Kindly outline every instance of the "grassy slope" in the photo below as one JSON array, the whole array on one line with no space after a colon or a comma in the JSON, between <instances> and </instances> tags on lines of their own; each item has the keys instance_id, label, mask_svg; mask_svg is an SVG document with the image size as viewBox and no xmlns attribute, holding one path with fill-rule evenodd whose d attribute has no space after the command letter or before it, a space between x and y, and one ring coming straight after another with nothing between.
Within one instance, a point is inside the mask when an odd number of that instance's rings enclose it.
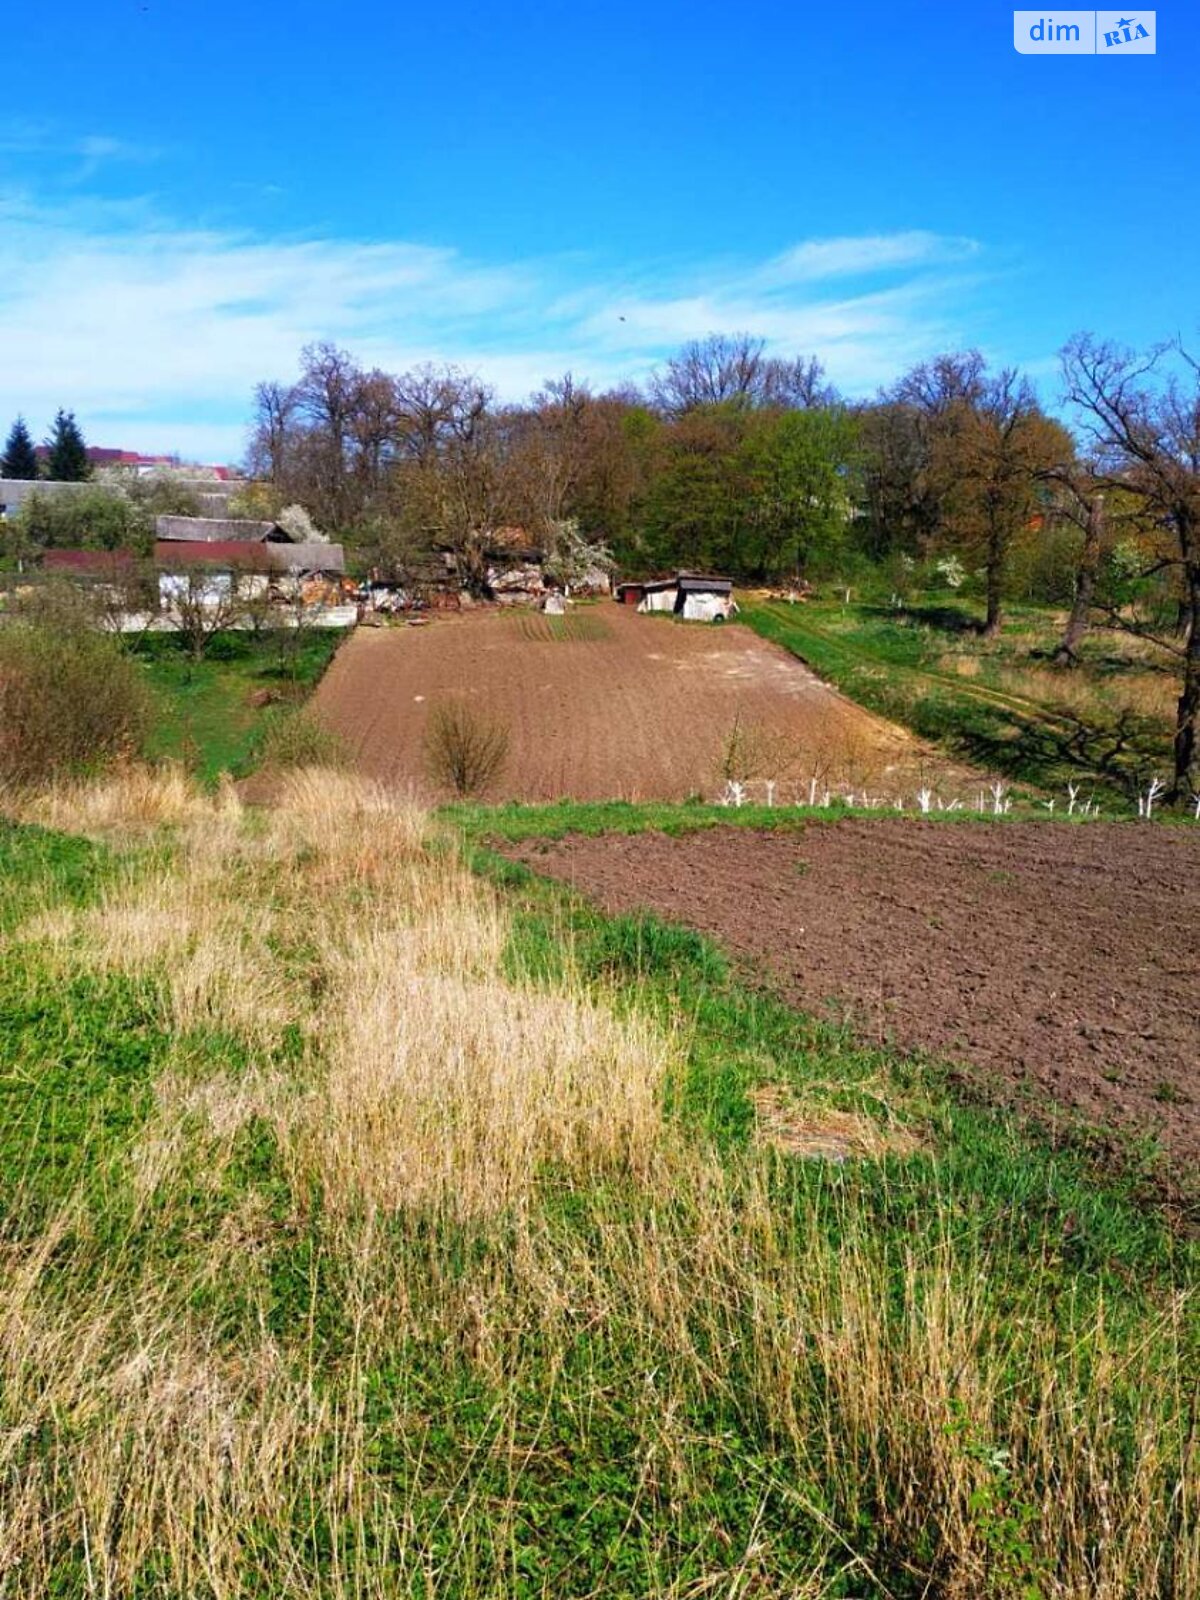
<instances>
[{"instance_id":1,"label":"grassy slope","mask_svg":"<svg viewBox=\"0 0 1200 1600\"><path fill-rule=\"evenodd\" d=\"M502 880L511 915L501 958L515 997L528 984L556 1008L579 983L619 1014L647 1018L679 1039L666 1107L686 1146L661 1152L662 1178L614 1167L580 1175L565 1147L508 1212L464 1224L439 1207L348 1211L333 1167L318 1184L269 1089L273 1074L304 1086L339 1044L320 1019L339 998L311 925L343 900L358 937L394 912L405 852L372 822L346 843L321 825L322 852L297 856L301 917L289 910L285 844L238 867L222 847L229 961L269 906L279 918L267 934L291 1010L242 1003L221 981L219 958L204 966L207 999L141 976L79 968L65 990L41 942L22 938L3 951L8 1262L2 1290L32 1371L37 1317L81 1294L93 1309L95 1348L71 1389L72 1342L50 1346L48 1375L33 1382L13 1354L6 1426L16 1444L0 1498L13 1513L32 1484L58 1512L15 1558L13 1593L101 1591L112 1568L117 1593L192 1594L648 1595L730 1593L914 1596L931 1592L1050 1596L1059 1568L1087 1548L1160 1553L1106 1593L1181 1594L1196 1556L1194 1510L1172 1498L1171 1464L1190 1425L1174 1389L1198 1355L1176 1290L1193 1278L1193 1252L1125 1187L955 1096L936 1074L799 1017L743 984L703 938L644 919L609 919L516 868L480 856L476 867ZM918 1132L921 1154L838 1165L755 1155L751 1091L784 1084L811 1114L831 1107ZM116 869L108 852L27 829L0 832L6 919L90 906ZM209 1097L246 1082L252 1110L221 1140L194 1111L166 1122L174 1179L145 1187L147 1088L179 1076ZM79 1197L34 1314L21 1250L70 1187ZM1100 1521L1135 1509L1152 1523L1110 1540ZM372 1009L371 975L363 971L347 1019ZM453 857L425 857L436 897ZM146 1387L116 1383L136 1358ZM181 1035L177 1006L205 1022ZM442 949L452 900L433 919ZM465 1034L477 1004L451 1008Z\"/></svg>"},{"instance_id":2,"label":"grassy slope","mask_svg":"<svg viewBox=\"0 0 1200 1600\"><path fill-rule=\"evenodd\" d=\"M815 602L798 605L754 601L744 604L741 618L765 637L790 650L852 698L987 769L1054 792L1081 779L1128 804L1131 792L1154 774L1169 771L1169 725L1161 714L1163 694L1154 695L1152 713L1138 707L1134 686L1144 695L1153 669L1139 656L1122 651L1109 635L1093 636L1085 646L1083 667L1071 674L1047 665L1058 632L1051 613L1015 608L999 642L984 642L970 628L972 612L954 601L897 612L878 606Z\"/></svg>"},{"instance_id":3,"label":"grassy slope","mask_svg":"<svg viewBox=\"0 0 1200 1600\"><path fill-rule=\"evenodd\" d=\"M160 711L148 753L152 759L182 760L204 783L212 783L223 770L240 778L252 767L257 746L279 711L278 705L254 706L252 697L265 691L288 705L300 702L317 685L343 636L335 631L313 630L304 636L293 656L282 657L277 639L240 633L225 634L213 641L204 660L193 662L181 640L171 636L153 636L140 643L137 653L158 700Z\"/></svg>"}]
</instances>

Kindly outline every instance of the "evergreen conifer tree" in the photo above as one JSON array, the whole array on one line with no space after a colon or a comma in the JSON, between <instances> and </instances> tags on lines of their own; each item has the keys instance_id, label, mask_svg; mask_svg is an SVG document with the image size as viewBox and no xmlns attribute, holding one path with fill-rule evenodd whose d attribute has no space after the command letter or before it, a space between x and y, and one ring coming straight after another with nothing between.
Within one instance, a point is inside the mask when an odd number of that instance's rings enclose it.
<instances>
[{"instance_id":1,"label":"evergreen conifer tree","mask_svg":"<svg viewBox=\"0 0 1200 1600\"><path fill-rule=\"evenodd\" d=\"M39 465L33 441L23 418L19 415L14 422L8 436L3 453L0 457L0 477L7 479L30 480L39 477Z\"/></svg>"},{"instance_id":2,"label":"evergreen conifer tree","mask_svg":"<svg viewBox=\"0 0 1200 1600\"><path fill-rule=\"evenodd\" d=\"M60 409L56 415L50 437L48 441L47 477L52 480L66 482L85 481L91 477L92 471L84 438L73 413Z\"/></svg>"}]
</instances>

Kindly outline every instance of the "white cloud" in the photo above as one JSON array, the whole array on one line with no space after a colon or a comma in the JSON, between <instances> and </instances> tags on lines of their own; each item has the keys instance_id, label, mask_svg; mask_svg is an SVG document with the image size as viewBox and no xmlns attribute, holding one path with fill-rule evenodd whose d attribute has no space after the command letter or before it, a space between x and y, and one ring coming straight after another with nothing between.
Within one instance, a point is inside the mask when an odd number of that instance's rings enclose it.
<instances>
[{"instance_id":1,"label":"white cloud","mask_svg":"<svg viewBox=\"0 0 1200 1600\"><path fill-rule=\"evenodd\" d=\"M761 288L781 287L839 277L861 277L899 269L943 264L968 259L979 251L978 243L969 239L945 237L919 229L887 235L846 237L804 242L773 258L755 276Z\"/></svg>"},{"instance_id":2,"label":"white cloud","mask_svg":"<svg viewBox=\"0 0 1200 1600\"><path fill-rule=\"evenodd\" d=\"M101 168L116 163L144 163L157 160L162 153L159 147L135 143L103 133L77 135L64 133L56 124L43 120L9 118L0 119L0 155L17 155L27 162L49 162L59 177L69 184L79 184L92 179Z\"/></svg>"},{"instance_id":3,"label":"white cloud","mask_svg":"<svg viewBox=\"0 0 1200 1600\"><path fill-rule=\"evenodd\" d=\"M55 209L18 193L0 194L0 423L20 409L40 433L59 404L74 408L94 442L229 458L240 454L252 386L263 377L289 377L304 343L328 338L353 350L363 362L398 370L420 360L451 360L478 371L507 396L520 396L567 367L600 386L644 375L672 346L715 330L748 330L779 353L816 353L834 380L854 393L868 391L909 361L957 338L954 316L975 284L977 245L924 232L805 241L765 261L632 268L617 276L576 257L483 265L455 250L414 243L260 236L171 226L145 200L116 203L79 198ZM82 157L99 161L120 154L98 136Z\"/></svg>"}]
</instances>

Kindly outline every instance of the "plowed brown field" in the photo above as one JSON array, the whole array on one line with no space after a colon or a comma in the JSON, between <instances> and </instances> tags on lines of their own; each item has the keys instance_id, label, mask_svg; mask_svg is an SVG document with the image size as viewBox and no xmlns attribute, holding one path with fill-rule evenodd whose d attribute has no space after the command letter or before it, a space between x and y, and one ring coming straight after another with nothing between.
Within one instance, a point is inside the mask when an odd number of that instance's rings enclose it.
<instances>
[{"instance_id":1,"label":"plowed brown field","mask_svg":"<svg viewBox=\"0 0 1200 1600\"><path fill-rule=\"evenodd\" d=\"M845 699L786 652L739 625L680 624L607 603L554 618L524 611L442 618L423 628L360 629L342 648L315 697L317 714L347 741L362 771L428 799L435 798L426 781L423 742L430 708L449 699L464 699L503 721L510 731L510 759L488 799L681 800L693 795L716 797L720 751L735 720L788 753L766 777L902 793L927 778L954 793L976 781L904 731Z\"/></svg>"},{"instance_id":2,"label":"plowed brown field","mask_svg":"<svg viewBox=\"0 0 1200 1600\"><path fill-rule=\"evenodd\" d=\"M1200 829L1125 824L967 823L956 825L878 816L767 833L732 827L671 838L656 834L565 839L512 846L509 853L593 896L612 912L642 908L695 925L772 974L787 996L815 1013L834 1011L871 1039L934 1052L981 1068L997 1089L1134 1134L1154 1132L1192 1186L1200 1153Z\"/></svg>"}]
</instances>

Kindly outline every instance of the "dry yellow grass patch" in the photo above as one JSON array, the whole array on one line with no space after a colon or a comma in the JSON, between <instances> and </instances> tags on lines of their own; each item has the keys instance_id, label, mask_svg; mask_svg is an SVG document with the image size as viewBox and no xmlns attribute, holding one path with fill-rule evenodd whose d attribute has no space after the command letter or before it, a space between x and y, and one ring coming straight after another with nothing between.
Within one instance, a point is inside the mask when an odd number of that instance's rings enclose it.
<instances>
[{"instance_id":1,"label":"dry yellow grass patch","mask_svg":"<svg viewBox=\"0 0 1200 1600\"><path fill-rule=\"evenodd\" d=\"M366 1202L388 1208L441 1200L461 1214L505 1208L529 1192L539 1167L550 1161L582 1177L608 1166L644 1168L660 1138L660 1087L670 1055L667 1043L644 1024L624 1019L572 989L538 989L479 971L480 955L495 931L485 915L478 944L472 937L474 919L461 913L455 924L436 928L432 951L419 929L373 929L331 953L329 970L345 997L330 1018L329 1070L299 1137L302 1155L329 1194L348 1204Z\"/></svg>"},{"instance_id":2,"label":"dry yellow grass patch","mask_svg":"<svg viewBox=\"0 0 1200 1600\"><path fill-rule=\"evenodd\" d=\"M180 767L121 767L102 780L64 782L33 794L13 793L6 797L3 809L25 821L64 831L90 835L134 835L241 809L232 783L223 782L215 800L202 795Z\"/></svg>"},{"instance_id":3,"label":"dry yellow grass patch","mask_svg":"<svg viewBox=\"0 0 1200 1600\"><path fill-rule=\"evenodd\" d=\"M132 869L92 907L34 919L17 936L37 938L62 968L149 975L177 1035L216 1030L238 1036L267 1064L287 1027L298 1028L307 1041L306 1094L278 1074L262 1072L252 1085L164 1086L140 1161L143 1181L169 1179L186 1144L178 1129L202 1109L217 1171L237 1126L253 1113L277 1124L295 1171L320 1184L332 1210L445 1202L461 1214L494 1211L518 1201L547 1161L582 1174L605 1166L644 1167L661 1133L661 1090L673 1045L642 1021L621 1017L570 979L550 989L506 978L501 969L511 923L497 897L431 836L425 816L378 785L336 773L302 772L283 782L278 808L261 816L245 815L222 795L207 804L166 775L160 811L178 823L170 861ZM120 834L156 807L147 781L106 792L103 802L73 801L75 819Z\"/></svg>"},{"instance_id":4,"label":"dry yellow grass patch","mask_svg":"<svg viewBox=\"0 0 1200 1600\"><path fill-rule=\"evenodd\" d=\"M938 659L937 666L940 671L953 673L964 678L974 678L978 676L981 662L978 655L950 652L942 654Z\"/></svg>"},{"instance_id":5,"label":"dry yellow grass patch","mask_svg":"<svg viewBox=\"0 0 1200 1600\"><path fill-rule=\"evenodd\" d=\"M1117 675L1101 680L1081 669L1070 670L1048 667L1000 668L994 675L995 686L1003 692L1026 698L1050 707L1060 707L1085 717L1093 717L1100 713L1127 712L1165 722L1173 720L1179 689L1177 682L1167 674L1152 672Z\"/></svg>"},{"instance_id":6,"label":"dry yellow grass patch","mask_svg":"<svg viewBox=\"0 0 1200 1600\"><path fill-rule=\"evenodd\" d=\"M790 1088L780 1085L764 1085L750 1095L756 1115L756 1137L758 1144L807 1158L835 1160L858 1159L880 1159L887 1155L912 1155L922 1148L921 1141L911 1131L896 1124L885 1126L864 1115L823 1107L804 1106Z\"/></svg>"}]
</instances>

